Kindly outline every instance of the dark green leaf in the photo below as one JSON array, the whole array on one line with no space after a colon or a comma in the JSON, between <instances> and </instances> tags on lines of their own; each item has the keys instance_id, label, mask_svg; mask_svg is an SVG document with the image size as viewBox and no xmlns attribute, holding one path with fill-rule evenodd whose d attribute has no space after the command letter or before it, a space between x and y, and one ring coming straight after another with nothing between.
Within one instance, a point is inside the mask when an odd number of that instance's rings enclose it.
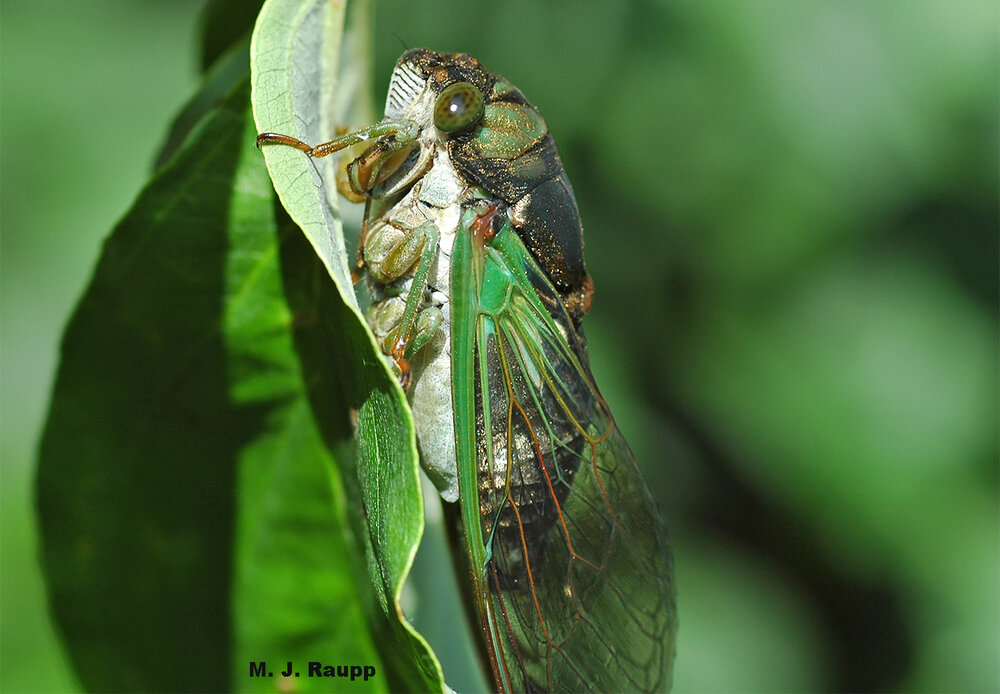
<instances>
[{"instance_id":1,"label":"dark green leaf","mask_svg":"<svg viewBox=\"0 0 1000 694\"><path fill-rule=\"evenodd\" d=\"M372 623L394 673L394 687L415 690L441 690L443 682L439 664L422 637L414 631L401 612L400 594L425 526L412 417L401 389L391 374L358 309L347 267L347 255L334 187L333 159L316 161L288 147L265 147L269 171L283 205L309 240L339 291L340 301L330 300L318 315L345 330L329 339L340 345L336 354L300 349L309 383L330 381L330 387L318 392L317 412L324 412L323 397L334 388L341 388L355 407L359 446L358 469L349 466L349 455L338 456L346 484L358 479L357 494L348 494L354 505L355 532L364 545L378 609L372 611ZM333 122L346 112L344 103L352 100L346 90L365 80L353 73L348 81L340 68L356 70L357 61L347 55L341 63L345 6L309 0L272 0L265 5L254 32L251 49L254 112L258 130L285 133L315 144L333 132ZM365 43L354 33L355 51ZM332 421L320 414L320 423Z\"/></svg>"},{"instance_id":2,"label":"dark green leaf","mask_svg":"<svg viewBox=\"0 0 1000 694\"><path fill-rule=\"evenodd\" d=\"M234 688L239 691L329 690L386 691L388 676L370 639L364 605L371 603L369 583L363 573L363 559L345 520L345 490L330 449L354 459L348 394L329 375L328 365L322 373L301 372L298 350L317 352L327 361L340 350L341 334L352 329L336 312L320 307L327 302L342 303L310 246L277 205L260 154L253 149L254 127L248 118L242 139L246 156L235 180L229 223L231 251L227 264L228 287L225 320L233 400L243 406L268 408L263 431L241 452L238 494L239 504L233 594L236 648ZM306 677L309 660L328 666L374 666L375 679L351 681ZM249 679L249 662L265 660L275 674L290 660L303 677L296 680ZM319 426L310 404L311 398L324 402Z\"/></svg>"},{"instance_id":3,"label":"dark green leaf","mask_svg":"<svg viewBox=\"0 0 1000 694\"><path fill-rule=\"evenodd\" d=\"M95 276L65 334L61 364L40 455L38 494L44 561L53 611L83 685L97 691L221 691L280 687L280 679L249 680L249 660L269 660L275 672L288 660L375 666L376 678L351 684L358 691L385 688L386 678L370 640L343 524L343 487L308 405L292 335L295 317L285 301L273 195L253 139L245 84L205 121L182 152L152 181L107 243ZM299 679L300 687L326 689L322 679ZM349 411L340 401L341 430L349 433ZM285 226L287 245L306 245Z\"/></svg>"},{"instance_id":4,"label":"dark green leaf","mask_svg":"<svg viewBox=\"0 0 1000 694\"><path fill-rule=\"evenodd\" d=\"M214 63L207 71L200 89L185 105L173 120L168 134L157 156L155 168L159 168L169 160L184 143L185 139L201 119L224 99L238 81L244 78L248 69L249 32L235 44Z\"/></svg>"},{"instance_id":5,"label":"dark green leaf","mask_svg":"<svg viewBox=\"0 0 1000 694\"><path fill-rule=\"evenodd\" d=\"M202 71L208 71L218 58L227 52L249 34L262 4L262 0L209 0L202 11L201 28L202 40L200 62Z\"/></svg>"},{"instance_id":6,"label":"dark green leaf","mask_svg":"<svg viewBox=\"0 0 1000 694\"><path fill-rule=\"evenodd\" d=\"M92 690L170 691L221 690L228 687L232 644L229 602L233 540L234 488L239 453L261 426L262 409L233 405L229 393L225 339L221 330L225 298L226 230L232 184L245 127L239 94L205 124L193 144L152 182L107 242L97 270L64 335L61 362L40 453L38 495L44 562L52 606L82 684Z\"/></svg>"}]
</instances>

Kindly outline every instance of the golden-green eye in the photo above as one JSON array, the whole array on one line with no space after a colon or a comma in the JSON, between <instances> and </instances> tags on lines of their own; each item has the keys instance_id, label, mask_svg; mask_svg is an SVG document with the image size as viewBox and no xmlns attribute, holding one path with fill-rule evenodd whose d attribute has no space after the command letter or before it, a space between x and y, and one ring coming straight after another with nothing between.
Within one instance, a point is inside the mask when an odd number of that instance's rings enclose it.
<instances>
[{"instance_id":1,"label":"golden-green eye","mask_svg":"<svg viewBox=\"0 0 1000 694\"><path fill-rule=\"evenodd\" d=\"M482 117L484 109L484 99L480 90L474 85L468 82L459 82L450 85L443 90L437 98L434 110L434 122L436 127L443 132L450 133L461 131L475 125Z\"/></svg>"}]
</instances>

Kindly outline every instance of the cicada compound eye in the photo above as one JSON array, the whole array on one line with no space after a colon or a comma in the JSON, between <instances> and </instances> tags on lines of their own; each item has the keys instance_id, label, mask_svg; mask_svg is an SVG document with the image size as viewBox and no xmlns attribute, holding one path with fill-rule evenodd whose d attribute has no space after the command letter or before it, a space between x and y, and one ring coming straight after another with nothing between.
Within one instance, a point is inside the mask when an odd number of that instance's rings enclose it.
<instances>
[{"instance_id":1,"label":"cicada compound eye","mask_svg":"<svg viewBox=\"0 0 1000 694\"><path fill-rule=\"evenodd\" d=\"M467 82L457 82L446 87L437 98L434 110L434 122L436 127L444 133L453 133L468 129L476 124L481 120L484 110L484 98L481 91L474 84Z\"/></svg>"}]
</instances>

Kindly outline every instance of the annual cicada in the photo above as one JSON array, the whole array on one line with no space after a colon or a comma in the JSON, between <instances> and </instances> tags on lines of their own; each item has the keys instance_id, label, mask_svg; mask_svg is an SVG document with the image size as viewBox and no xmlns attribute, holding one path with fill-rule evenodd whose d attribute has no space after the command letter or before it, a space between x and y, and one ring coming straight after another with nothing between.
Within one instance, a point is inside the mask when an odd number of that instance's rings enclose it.
<instances>
[{"instance_id":1,"label":"annual cicada","mask_svg":"<svg viewBox=\"0 0 1000 694\"><path fill-rule=\"evenodd\" d=\"M447 502L457 501L475 616L498 691L658 691L670 686L676 613L670 549L658 508L591 374L581 323L594 292L584 266L582 230L574 194L545 121L519 90L469 56L418 49L405 52L393 71L382 122L313 147L286 135L263 133L257 141L286 144L319 158L365 141L368 148L348 165L339 186L348 198L367 204L357 258L373 296L368 321L405 388L414 413L422 465Z\"/></svg>"}]
</instances>

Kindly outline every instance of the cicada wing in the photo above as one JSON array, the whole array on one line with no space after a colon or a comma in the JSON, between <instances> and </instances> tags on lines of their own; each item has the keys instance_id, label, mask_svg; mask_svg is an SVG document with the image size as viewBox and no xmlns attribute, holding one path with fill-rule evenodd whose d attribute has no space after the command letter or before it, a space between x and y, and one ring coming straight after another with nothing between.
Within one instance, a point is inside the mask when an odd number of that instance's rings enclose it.
<instances>
[{"instance_id":1,"label":"cicada wing","mask_svg":"<svg viewBox=\"0 0 1000 694\"><path fill-rule=\"evenodd\" d=\"M477 475L473 501L462 490L466 529L482 543L482 553L470 547L470 557L482 556L481 613L499 690L511 691L658 691L670 685L676 617L669 544L656 505L628 447L590 375L585 352L557 295L516 234L507 226L487 245L469 244L471 308L463 313L474 322L465 339L471 343L470 377L454 388L470 388L474 414L474 451Z\"/></svg>"}]
</instances>

